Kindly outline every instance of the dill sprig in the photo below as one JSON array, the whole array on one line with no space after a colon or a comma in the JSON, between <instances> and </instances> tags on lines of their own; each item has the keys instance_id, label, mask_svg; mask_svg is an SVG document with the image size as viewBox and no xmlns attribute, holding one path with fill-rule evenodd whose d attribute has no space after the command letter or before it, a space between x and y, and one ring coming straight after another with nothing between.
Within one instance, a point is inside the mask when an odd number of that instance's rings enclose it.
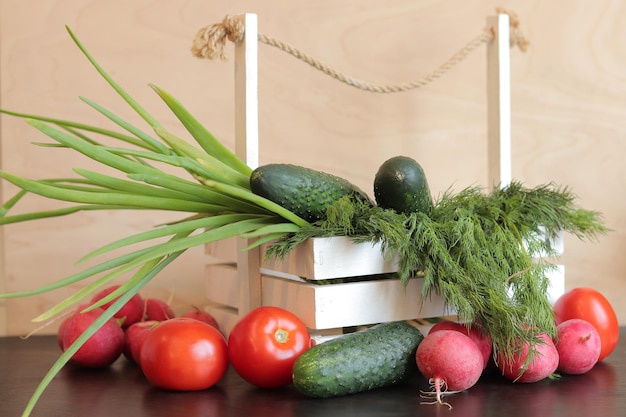
<instances>
[{"instance_id":1,"label":"dill sprig","mask_svg":"<svg viewBox=\"0 0 626 417\"><path fill-rule=\"evenodd\" d=\"M422 300L439 293L448 308L456 313L461 321L479 324L491 335L496 352L511 355L520 340L536 341L537 332L545 332L552 336L556 334L553 313L547 297L549 282L545 274L554 266L545 258L557 256L552 240L563 230L581 238L594 238L607 231L599 213L579 208L575 203L576 198L569 189L550 184L527 189L518 181L487 194L479 187L469 187L457 193L446 192L436 202L431 213L401 214L346 197L329 208L326 219L301 228L296 232L270 245L266 254L267 258L283 258L304 240L315 237L348 236L357 242L380 242L385 256L399 255L398 275L404 284L418 273L424 276Z\"/></svg>"}]
</instances>

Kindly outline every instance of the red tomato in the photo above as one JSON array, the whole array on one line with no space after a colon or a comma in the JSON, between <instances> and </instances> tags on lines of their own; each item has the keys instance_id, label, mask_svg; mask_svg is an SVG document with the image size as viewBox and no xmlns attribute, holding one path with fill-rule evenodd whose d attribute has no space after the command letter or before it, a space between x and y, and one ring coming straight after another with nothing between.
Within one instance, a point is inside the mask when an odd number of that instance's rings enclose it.
<instances>
[{"instance_id":1,"label":"red tomato","mask_svg":"<svg viewBox=\"0 0 626 417\"><path fill-rule=\"evenodd\" d=\"M292 383L292 370L295 360L312 345L309 333L306 327L299 318L290 312L278 307L264 306L253 310L241 319L231 330L228 341L229 360L233 367L242 378L252 384L264 388L276 388L286 386Z\"/></svg>"},{"instance_id":2,"label":"red tomato","mask_svg":"<svg viewBox=\"0 0 626 417\"><path fill-rule=\"evenodd\" d=\"M617 317L609 301L599 291L589 288L576 288L560 296L554 305L555 318L557 325L566 320L576 318L585 320L592 324L597 330L600 336L601 342L601 353L598 362L610 355L617 345L619 336L619 326Z\"/></svg>"},{"instance_id":3,"label":"red tomato","mask_svg":"<svg viewBox=\"0 0 626 417\"><path fill-rule=\"evenodd\" d=\"M141 361L140 366L148 381L159 388L181 391L189 391L202 390L210 387L219 381L226 372L228 365L228 350L224 336L216 329L206 323L187 318L174 318L159 323L146 337L140 352Z\"/></svg>"}]
</instances>

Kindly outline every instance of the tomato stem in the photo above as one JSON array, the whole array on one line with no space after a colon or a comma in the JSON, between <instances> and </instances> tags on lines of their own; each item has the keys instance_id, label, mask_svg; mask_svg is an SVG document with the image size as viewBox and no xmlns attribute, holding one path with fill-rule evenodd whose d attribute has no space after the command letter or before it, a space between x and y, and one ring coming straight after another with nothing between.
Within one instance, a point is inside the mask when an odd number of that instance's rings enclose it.
<instances>
[{"instance_id":1,"label":"tomato stem","mask_svg":"<svg viewBox=\"0 0 626 417\"><path fill-rule=\"evenodd\" d=\"M280 343L286 343L288 339L288 332L283 329L278 329L274 334L275 340Z\"/></svg>"}]
</instances>

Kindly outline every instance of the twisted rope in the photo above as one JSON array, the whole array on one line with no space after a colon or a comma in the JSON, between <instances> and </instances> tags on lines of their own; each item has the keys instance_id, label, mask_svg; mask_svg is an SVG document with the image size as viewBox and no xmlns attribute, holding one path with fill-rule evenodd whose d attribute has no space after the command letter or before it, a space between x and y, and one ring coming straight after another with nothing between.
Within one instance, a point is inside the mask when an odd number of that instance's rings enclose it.
<instances>
[{"instance_id":1,"label":"twisted rope","mask_svg":"<svg viewBox=\"0 0 626 417\"><path fill-rule=\"evenodd\" d=\"M381 85L363 81L352 77L335 69L295 47L278 39L259 33L258 41L287 53L329 76L347 85L366 91L377 93L394 93L412 90L426 85L440 77L462 61L472 52L484 43L491 42L494 38L493 28L485 28L481 33L469 42L441 65L429 74L419 79L403 83ZM195 36L191 50L193 55L199 58L214 59L218 57L223 60L227 58L225 52L225 47L227 39L236 44L243 41L245 26L241 17L228 15L221 23L211 25L200 29ZM517 46L520 50L525 51L529 43L519 28L519 20L516 14L499 8L496 13L505 13L509 15L510 27L510 43L512 47Z\"/></svg>"}]
</instances>

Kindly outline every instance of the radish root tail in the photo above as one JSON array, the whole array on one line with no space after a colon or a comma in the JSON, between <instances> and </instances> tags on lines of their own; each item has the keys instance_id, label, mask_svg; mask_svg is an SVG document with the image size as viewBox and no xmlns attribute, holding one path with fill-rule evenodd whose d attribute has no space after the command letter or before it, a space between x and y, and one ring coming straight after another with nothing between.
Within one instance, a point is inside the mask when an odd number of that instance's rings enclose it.
<instances>
[{"instance_id":1,"label":"radish root tail","mask_svg":"<svg viewBox=\"0 0 626 417\"><path fill-rule=\"evenodd\" d=\"M451 404L443 400L444 395L456 394L461 391L449 391L445 380L440 378L430 378L428 382L432 389L432 391L420 391L420 396L423 398L435 398L435 401L422 402L419 404L437 404L444 405L451 409L453 408Z\"/></svg>"}]
</instances>

